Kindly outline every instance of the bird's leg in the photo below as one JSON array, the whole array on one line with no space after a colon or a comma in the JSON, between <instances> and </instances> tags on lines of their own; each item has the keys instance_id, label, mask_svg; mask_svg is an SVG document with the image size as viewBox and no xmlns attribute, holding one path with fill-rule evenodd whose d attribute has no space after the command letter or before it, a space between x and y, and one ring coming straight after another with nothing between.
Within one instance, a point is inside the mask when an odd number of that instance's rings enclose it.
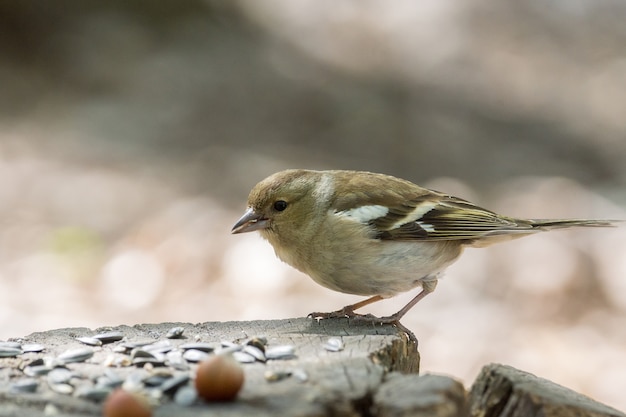
<instances>
[{"instance_id":1,"label":"bird's leg","mask_svg":"<svg viewBox=\"0 0 626 417\"><path fill-rule=\"evenodd\" d=\"M397 324L402 317L422 299L435 290L437 284L437 280L422 281L422 290L408 303L400 310L396 313L392 315L383 317L377 317L370 315L359 315L354 317L356 321L361 321L385 324Z\"/></svg>"},{"instance_id":2,"label":"bird's leg","mask_svg":"<svg viewBox=\"0 0 626 417\"><path fill-rule=\"evenodd\" d=\"M339 310L331 312L325 313L314 312L309 314L308 317L317 319L338 318L349 318L358 317L362 316L353 311L375 302L379 301L384 299L379 295L374 296L354 304L346 306Z\"/></svg>"}]
</instances>

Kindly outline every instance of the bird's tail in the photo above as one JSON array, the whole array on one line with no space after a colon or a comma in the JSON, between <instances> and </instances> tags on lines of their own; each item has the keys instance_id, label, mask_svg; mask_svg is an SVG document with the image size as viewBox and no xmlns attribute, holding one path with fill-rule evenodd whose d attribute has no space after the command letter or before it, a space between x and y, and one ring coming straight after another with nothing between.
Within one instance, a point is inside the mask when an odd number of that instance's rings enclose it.
<instances>
[{"instance_id":1,"label":"bird's tail","mask_svg":"<svg viewBox=\"0 0 626 417\"><path fill-rule=\"evenodd\" d=\"M536 228L542 230L558 229L562 228L579 227L615 227L624 222L623 220L595 220L573 219L534 219L529 221L533 228Z\"/></svg>"}]
</instances>

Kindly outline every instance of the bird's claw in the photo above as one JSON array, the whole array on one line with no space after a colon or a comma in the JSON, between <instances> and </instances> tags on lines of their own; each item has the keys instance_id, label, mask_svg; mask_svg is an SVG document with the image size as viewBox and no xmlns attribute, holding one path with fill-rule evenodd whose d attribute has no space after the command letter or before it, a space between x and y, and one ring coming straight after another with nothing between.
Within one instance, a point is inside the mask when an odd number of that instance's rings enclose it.
<instances>
[{"instance_id":1,"label":"bird's claw","mask_svg":"<svg viewBox=\"0 0 626 417\"><path fill-rule=\"evenodd\" d=\"M347 308L343 308L337 311L321 313L323 312L314 312L309 314L308 317L318 320L324 319L339 318L354 318L362 315L356 313L351 309Z\"/></svg>"}]
</instances>

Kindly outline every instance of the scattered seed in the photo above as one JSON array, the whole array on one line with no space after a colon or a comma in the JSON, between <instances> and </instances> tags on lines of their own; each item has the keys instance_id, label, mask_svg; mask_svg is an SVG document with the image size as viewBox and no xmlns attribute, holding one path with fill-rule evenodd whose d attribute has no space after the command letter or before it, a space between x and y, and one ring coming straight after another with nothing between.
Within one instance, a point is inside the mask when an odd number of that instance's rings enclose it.
<instances>
[{"instance_id":1,"label":"scattered seed","mask_svg":"<svg viewBox=\"0 0 626 417\"><path fill-rule=\"evenodd\" d=\"M4 342L0 342L0 349L3 348L7 348L22 349L21 343L12 341L2 341Z\"/></svg>"},{"instance_id":2,"label":"scattered seed","mask_svg":"<svg viewBox=\"0 0 626 417\"><path fill-rule=\"evenodd\" d=\"M266 357L264 351L254 345L247 345L243 347L242 352L246 354L251 356L258 361L262 362L266 362Z\"/></svg>"},{"instance_id":3,"label":"scattered seed","mask_svg":"<svg viewBox=\"0 0 626 417\"><path fill-rule=\"evenodd\" d=\"M92 337L99 340L104 344L106 344L118 341L123 339L124 335L121 332L117 331L109 331L111 332L106 332L97 334Z\"/></svg>"},{"instance_id":4,"label":"scattered seed","mask_svg":"<svg viewBox=\"0 0 626 417\"><path fill-rule=\"evenodd\" d=\"M188 349L190 350L186 350L183 354L183 358L188 361L191 362L199 362L206 359L210 356L209 354L203 351L196 349Z\"/></svg>"},{"instance_id":5,"label":"scattered seed","mask_svg":"<svg viewBox=\"0 0 626 417\"><path fill-rule=\"evenodd\" d=\"M291 376L291 372L289 371L273 371L269 370L264 373L264 378L269 382L276 382L287 378Z\"/></svg>"},{"instance_id":6,"label":"scattered seed","mask_svg":"<svg viewBox=\"0 0 626 417\"><path fill-rule=\"evenodd\" d=\"M185 329L183 328L185 327L174 327L169 329L166 335L166 338L171 339L176 339L181 338Z\"/></svg>"},{"instance_id":7,"label":"scattered seed","mask_svg":"<svg viewBox=\"0 0 626 417\"><path fill-rule=\"evenodd\" d=\"M22 351L26 353L27 352L36 353L41 352L45 350L45 346L40 344L34 343L30 343L32 344L26 344L22 345Z\"/></svg>"},{"instance_id":8,"label":"scattered seed","mask_svg":"<svg viewBox=\"0 0 626 417\"><path fill-rule=\"evenodd\" d=\"M179 348L185 350L197 350L202 351L208 353L212 352L219 348L219 345L215 344L216 343L196 342L191 342L193 343L188 343L180 345Z\"/></svg>"},{"instance_id":9,"label":"scattered seed","mask_svg":"<svg viewBox=\"0 0 626 417\"><path fill-rule=\"evenodd\" d=\"M59 355L57 358L61 363L66 363L83 362L92 357L94 353L93 349L89 348L78 348L74 349L68 350Z\"/></svg>"},{"instance_id":10,"label":"scattered seed","mask_svg":"<svg viewBox=\"0 0 626 417\"><path fill-rule=\"evenodd\" d=\"M113 387L99 386L94 387L84 387L77 389L76 394L77 397L85 399L96 402L100 402L104 401L113 390Z\"/></svg>"},{"instance_id":11,"label":"scattered seed","mask_svg":"<svg viewBox=\"0 0 626 417\"><path fill-rule=\"evenodd\" d=\"M280 345L272 347L268 347L265 352L265 355L268 360L273 359L290 359L295 357L295 347L292 345Z\"/></svg>"},{"instance_id":12,"label":"scattered seed","mask_svg":"<svg viewBox=\"0 0 626 417\"><path fill-rule=\"evenodd\" d=\"M177 390L174 396L174 401L177 405L182 406L190 406L195 403L198 397L196 389L190 385L186 385Z\"/></svg>"},{"instance_id":13,"label":"scattered seed","mask_svg":"<svg viewBox=\"0 0 626 417\"><path fill-rule=\"evenodd\" d=\"M61 394L68 395L73 393L75 388L71 385L66 383L61 383L59 384L49 384L49 387L55 392Z\"/></svg>"},{"instance_id":14,"label":"scattered seed","mask_svg":"<svg viewBox=\"0 0 626 417\"><path fill-rule=\"evenodd\" d=\"M232 353L232 355L235 360L240 363L252 363L256 362L256 358L251 355L242 351L237 351Z\"/></svg>"},{"instance_id":15,"label":"scattered seed","mask_svg":"<svg viewBox=\"0 0 626 417\"><path fill-rule=\"evenodd\" d=\"M165 366L165 361L163 360L152 357L137 357L132 360L133 365L140 367L145 367L143 366L151 365L152 367L159 366Z\"/></svg>"},{"instance_id":16,"label":"scattered seed","mask_svg":"<svg viewBox=\"0 0 626 417\"><path fill-rule=\"evenodd\" d=\"M140 339L142 340L137 340L124 342L120 345L118 346L131 350L135 348L143 347L147 345L150 345L154 343L154 339Z\"/></svg>"},{"instance_id":17,"label":"scattered seed","mask_svg":"<svg viewBox=\"0 0 626 417\"><path fill-rule=\"evenodd\" d=\"M189 366L187 362L183 357L183 353L177 350L175 351L171 351L166 354L166 365L174 368L175 369L185 371L189 369Z\"/></svg>"},{"instance_id":18,"label":"scattered seed","mask_svg":"<svg viewBox=\"0 0 626 417\"><path fill-rule=\"evenodd\" d=\"M33 366L28 366L24 368L24 374L30 377L34 377L38 376L47 375L51 370L52 372L53 367L46 365L37 365Z\"/></svg>"},{"instance_id":19,"label":"scattered seed","mask_svg":"<svg viewBox=\"0 0 626 417\"><path fill-rule=\"evenodd\" d=\"M142 348L147 351L165 353L170 351L174 348L169 340L160 340L147 345L144 345Z\"/></svg>"},{"instance_id":20,"label":"scattered seed","mask_svg":"<svg viewBox=\"0 0 626 417\"><path fill-rule=\"evenodd\" d=\"M47 375L47 379L49 384L59 384L68 383L75 373L66 368L58 367L51 370Z\"/></svg>"},{"instance_id":21,"label":"scattered seed","mask_svg":"<svg viewBox=\"0 0 626 417\"><path fill-rule=\"evenodd\" d=\"M246 342L246 346L247 345L253 346L264 352L267 345L267 338L262 336L260 337L254 337L250 339Z\"/></svg>"},{"instance_id":22,"label":"scattered seed","mask_svg":"<svg viewBox=\"0 0 626 417\"><path fill-rule=\"evenodd\" d=\"M15 357L23 353L21 349L21 348L10 347L0 346L0 358L3 357Z\"/></svg>"},{"instance_id":23,"label":"scattered seed","mask_svg":"<svg viewBox=\"0 0 626 417\"><path fill-rule=\"evenodd\" d=\"M10 385L10 391L17 393L34 393L37 389L39 384L37 380L30 378L24 378L26 379L21 379Z\"/></svg>"},{"instance_id":24,"label":"scattered seed","mask_svg":"<svg viewBox=\"0 0 626 417\"><path fill-rule=\"evenodd\" d=\"M343 350L344 348L344 344L342 340L338 338L331 338L327 340L327 341L323 346L327 351L334 352L338 352Z\"/></svg>"},{"instance_id":25,"label":"scattered seed","mask_svg":"<svg viewBox=\"0 0 626 417\"><path fill-rule=\"evenodd\" d=\"M162 392L169 395L173 394L183 385L187 383L190 379L189 374L182 374L173 377L166 380L161 384L160 388Z\"/></svg>"},{"instance_id":26,"label":"scattered seed","mask_svg":"<svg viewBox=\"0 0 626 417\"><path fill-rule=\"evenodd\" d=\"M309 378L308 374L305 370L300 368L295 368L297 369L292 370L292 376L297 380L302 383L307 382Z\"/></svg>"},{"instance_id":27,"label":"scattered seed","mask_svg":"<svg viewBox=\"0 0 626 417\"><path fill-rule=\"evenodd\" d=\"M146 350L140 348L136 348L132 350L130 355L132 359L139 358L148 358L157 359L155 354Z\"/></svg>"},{"instance_id":28,"label":"scattered seed","mask_svg":"<svg viewBox=\"0 0 626 417\"><path fill-rule=\"evenodd\" d=\"M99 376L96 380L96 387L107 388L113 389L121 386L124 381L118 374L109 369L104 371L104 375Z\"/></svg>"},{"instance_id":29,"label":"scattered seed","mask_svg":"<svg viewBox=\"0 0 626 417\"><path fill-rule=\"evenodd\" d=\"M100 346L104 343L101 340L94 337L78 337L75 339L82 343L91 346Z\"/></svg>"},{"instance_id":30,"label":"scattered seed","mask_svg":"<svg viewBox=\"0 0 626 417\"><path fill-rule=\"evenodd\" d=\"M166 380L171 379L171 376L155 375L151 375L147 377L141 381L147 386L154 387L162 385Z\"/></svg>"}]
</instances>

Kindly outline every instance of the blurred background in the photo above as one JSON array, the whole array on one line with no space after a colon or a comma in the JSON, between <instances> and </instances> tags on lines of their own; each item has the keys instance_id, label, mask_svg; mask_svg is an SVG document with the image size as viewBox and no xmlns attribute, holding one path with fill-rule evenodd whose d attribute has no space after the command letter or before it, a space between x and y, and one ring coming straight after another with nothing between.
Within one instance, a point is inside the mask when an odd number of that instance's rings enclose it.
<instances>
[{"instance_id":1,"label":"blurred background","mask_svg":"<svg viewBox=\"0 0 626 417\"><path fill-rule=\"evenodd\" d=\"M275 319L303 316L312 311L334 310L361 298L328 291L276 259L270 246L255 234L230 236L230 228L243 212L249 188L267 175L285 168L355 169L389 173L475 202L487 208L520 217L626 218L626 3L613 0L570 0L507 2L492 0L355 1L306 0L168 1L0 1L0 340L58 327L119 325L149 322ZM470 384L485 363L503 362L554 381L626 411L626 228L563 231L534 236L485 249L470 249L448 272L435 291L402 320L419 337L423 372L450 374ZM413 293L373 305L367 312L390 315L413 297Z\"/></svg>"}]
</instances>

